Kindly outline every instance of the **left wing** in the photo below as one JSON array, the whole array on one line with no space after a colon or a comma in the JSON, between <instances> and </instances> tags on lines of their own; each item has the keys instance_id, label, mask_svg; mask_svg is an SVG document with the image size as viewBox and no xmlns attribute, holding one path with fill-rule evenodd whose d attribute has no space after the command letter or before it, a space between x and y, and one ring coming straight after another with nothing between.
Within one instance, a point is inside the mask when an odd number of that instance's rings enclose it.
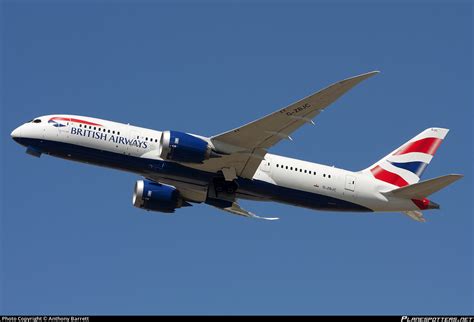
<instances>
[{"instance_id":1,"label":"left wing","mask_svg":"<svg viewBox=\"0 0 474 322\"><path fill-rule=\"evenodd\" d=\"M146 178L153 181L170 185L178 189L182 197L187 201L195 202L199 203L204 202L221 210L237 215L249 218L268 220L277 220L280 218L274 217L262 217L244 209L235 200L234 201L211 198L207 198L208 188L207 184L203 186L196 184L183 182L156 176L152 172L145 175Z\"/></svg>"},{"instance_id":2,"label":"left wing","mask_svg":"<svg viewBox=\"0 0 474 322\"><path fill-rule=\"evenodd\" d=\"M235 170L236 175L246 178L252 178L255 172L264 158L268 149L283 139L291 139L290 135L303 124L310 123L314 124L312 119L328 106L360 82L378 73L378 71L374 71L343 80L333 84L322 90L286 107L257 120L232 130L213 136L210 139L216 150L223 152L227 154L220 158L213 158L205 161L204 164L197 167L207 171L216 172L225 168Z\"/></svg>"},{"instance_id":3,"label":"left wing","mask_svg":"<svg viewBox=\"0 0 474 322\"><path fill-rule=\"evenodd\" d=\"M237 202L227 201L222 200L218 199L209 199L205 202L217 208L228 212L233 214L242 216L250 218L268 220L277 220L280 218L276 217L262 217L258 216L253 213L242 208L240 206Z\"/></svg>"}]
</instances>

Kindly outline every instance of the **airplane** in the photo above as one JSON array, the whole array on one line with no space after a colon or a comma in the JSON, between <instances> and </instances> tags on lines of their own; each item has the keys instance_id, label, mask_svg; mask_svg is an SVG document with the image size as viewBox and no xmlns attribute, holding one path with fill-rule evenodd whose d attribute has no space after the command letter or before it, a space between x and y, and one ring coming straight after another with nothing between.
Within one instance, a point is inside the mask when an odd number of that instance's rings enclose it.
<instances>
[{"instance_id":1,"label":"airplane","mask_svg":"<svg viewBox=\"0 0 474 322\"><path fill-rule=\"evenodd\" d=\"M288 106L252 122L226 132L209 137L171 130L159 131L91 117L71 115L49 115L37 117L13 130L11 137L18 143L26 147L26 153L39 158L43 154L130 172L144 177L135 183L132 200L133 206L150 211L173 213L178 208L191 206L196 203L204 203L233 214L252 218L272 220L279 219L275 217L262 217L244 209L238 203L239 199L277 202L317 210L355 212L400 212L419 222L425 222L422 211L433 209L439 209L439 205L426 198L461 178L461 174L451 174L420 182L420 177L450 130L436 127L426 129L369 167L356 172L268 153L268 149L284 139L292 140L290 135L304 124L315 124L313 119L332 103L359 83L379 72L373 71L337 82Z\"/></svg>"}]
</instances>

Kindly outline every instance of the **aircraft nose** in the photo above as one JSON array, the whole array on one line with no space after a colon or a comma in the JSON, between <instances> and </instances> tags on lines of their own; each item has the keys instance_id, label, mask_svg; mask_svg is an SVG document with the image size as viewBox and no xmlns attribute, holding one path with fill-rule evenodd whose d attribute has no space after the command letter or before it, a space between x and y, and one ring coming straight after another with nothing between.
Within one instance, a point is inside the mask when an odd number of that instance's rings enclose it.
<instances>
[{"instance_id":1,"label":"aircraft nose","mask_svg":"<svg viewBox=\"0 0 474 322\"><path fill-rule=\"evenodd\" d=\"M11 136L14 140L21 137L21 131L20 127L18 127L11 132Z\"/></svg>"}]
</instances>

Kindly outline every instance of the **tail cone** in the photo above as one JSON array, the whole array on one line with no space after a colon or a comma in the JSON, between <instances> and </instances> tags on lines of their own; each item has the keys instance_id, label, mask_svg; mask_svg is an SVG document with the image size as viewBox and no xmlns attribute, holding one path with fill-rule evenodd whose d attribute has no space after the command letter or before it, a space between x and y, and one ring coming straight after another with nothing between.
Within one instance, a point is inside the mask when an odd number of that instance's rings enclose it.
<instances>
[{"instance_id":1,"label":"tail cone","mask_svg":"<svg viewBox=\"0 0 474 322\"><path fill-rule=\"evenodd\" d=\"M429 201L429 202L426 209L440 209L440 205L432 201Z\"/></svg>"},{"instance_id":2,"label":"tail cone","mask_svg":"<svg viewBox=\"0 0 474 322\"><path fill-rule=\"evenodd\" d=\"M440 205L432 201L427 199L428 198L426 198L420 199L412 199L412 200L420 210L435 209L440 209Z\"/></svg>"}]
</instances>

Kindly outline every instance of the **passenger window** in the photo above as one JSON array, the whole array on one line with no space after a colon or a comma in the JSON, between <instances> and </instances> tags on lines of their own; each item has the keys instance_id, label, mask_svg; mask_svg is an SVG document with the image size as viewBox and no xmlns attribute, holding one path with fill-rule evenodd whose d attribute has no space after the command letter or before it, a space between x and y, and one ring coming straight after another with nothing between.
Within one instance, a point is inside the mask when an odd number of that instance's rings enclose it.
<instances>
[{"instance_id":1,"label":"passenger window","mask_svg":"<svg viewBox=\"0 0 474 322\"><path fill-rule=\"evenodd\" d=\"M120 132L117 132L117 135L120 135Z\"/></svg>"},{"instance_id":2,"label":"passenger window","mask_svg":"<svg viewBox=\"0 0 474 322\"><path fill-rule=\"evenodd\" d=\"M113 134L115 134L115 131L112 131Z\"/></svg>"},{"instance_id":3,"label":"passenger window","mask_svg":"<svg viewBox=\"0 0 474 322\"><path fill-rule=\"evenodd\" d=\"M331 175L328 175L328 178L331 178Z\"/></svg>"},{"instance_id":4,"label":"passenger window","mask_svg":"<svg viewBox=\"0 0 474 322\"><path fill-rule=\"evenodd\" d=\"M108 133L110 133L111 132L109 128Z\"/></svg>"},{"instance_id":5,"label":"passenger window","mask_svg":"<svg viewBox=\"0 0 474 322\"><path fill-rule=\"evenodd\" d=\"M293 170L293 167L290 167L290 170Z\"/></svg>"},{"instance_id":6,"label":"passenger window","mask_svg":"<svg viewBox=\"0 0 474 322\"><path fill-rule=\"evenodd\" d=\"M286 169L288 169L288 166L286 166Z\"/></svg>"},{"instance_id":7,"label":"passenger window","mask_svg":"<svg viewBox=\"0 0 474 322\"><path fill-rule=\"evenodd\" d=\"M304 170L304 173L307 173L307 170Z\"/></svg>"}]
</instances>

